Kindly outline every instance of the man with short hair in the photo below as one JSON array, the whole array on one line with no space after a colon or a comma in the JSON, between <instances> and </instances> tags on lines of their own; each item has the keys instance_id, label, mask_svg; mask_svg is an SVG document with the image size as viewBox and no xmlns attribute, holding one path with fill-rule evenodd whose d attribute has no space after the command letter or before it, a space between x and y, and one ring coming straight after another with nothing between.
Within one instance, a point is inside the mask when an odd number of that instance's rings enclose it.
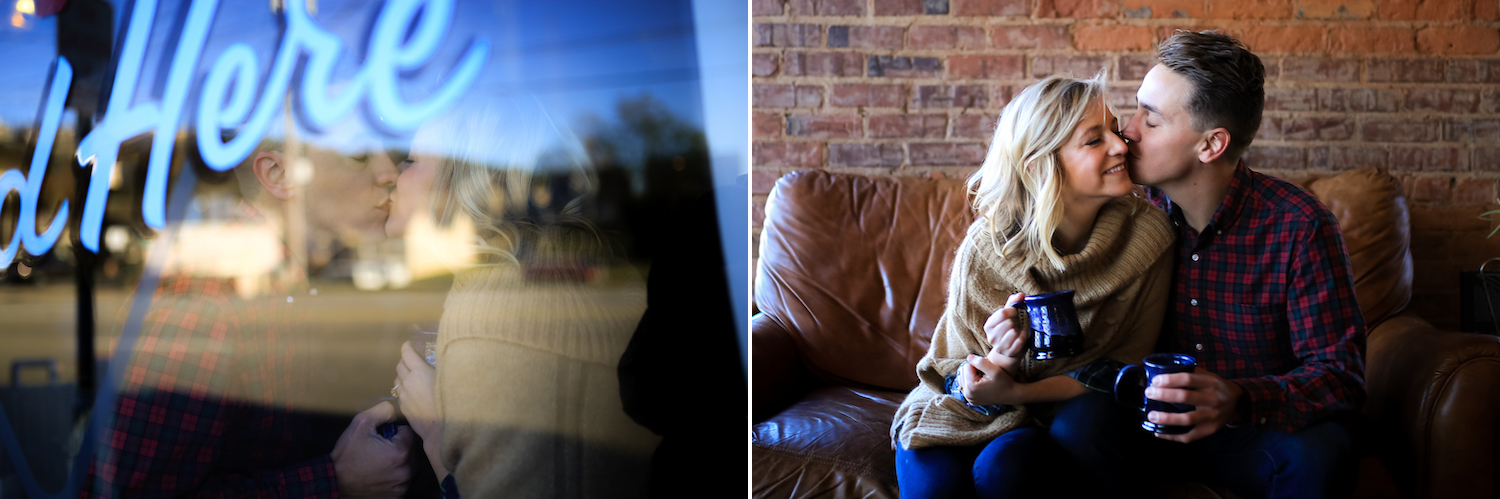
<instances>
[{"instance_id":1,"label":"man with short hair","mask_svg":"<svg viewBox=\"0 0 1500 499\"><path fill-rule=\"evenodd\" d=\"M406 491L411 473L406 461L415 435L404 425L390 439L377 434L378 425L395 419L395 407L385 402L358 414L334 443L323 420L309 410L306 392L313 380L306 357L309 341L304 319L316 297L300 264L288 258L287 247L278 243L254 262L234 262L241 267L274 261L246 276L224 277L217 260L248 231L285 232L287 204L305 197L307 231L355 241L382 238L397 170L383 151L353 157L311 147L300 151L317 172L296 172L282 146L268 143L236 169L244 199L232 219L199 224L224 236L223 240L201 241L213 234L200 234L198 243L174 254L155 289L137 289L135 293L151 293L151 306L141 324L115 403L112 423L101 436L81 497L398 497Z\"/></svg>"},{"instance_id":2,"label":"man with short hair","mask_svg":"<svg viewBox=\"0 0 1500 499\"><path fill-rule=\"evenodd\" d=\"M1158 376L1145 395L1159 401L1193 405L1195 410L1184 413L1149 412L1147 419L1158 424L1191 427L1181 435L1152 434L1141 429L1141 414L1102 403L1058 418L1093 418L1099 424L1071 424L1072 432L1057 438L1101 486L1136 490L1165 480L1188 479L1226 488L1243 497L1338 497L1351 492L1353 460L1350 435L1339 419L1353 415L1364 401L1363 358L1365 326L1353 293L1352 271L1337 220L1315 197L1291 183L1250 170L1242 159L1260 125L1265 71L1259 59L1237 40L1215 32L1179 31L1159 46L1158 64L1146 75L1136 96L1140 107L1121 133L1129 142L1131 178L1147 187L1146 196L1170 215L1179 239L1170 301L1157 351L1189 354L1197 359L1197 372Z\"/></svg>"}]
</instances>

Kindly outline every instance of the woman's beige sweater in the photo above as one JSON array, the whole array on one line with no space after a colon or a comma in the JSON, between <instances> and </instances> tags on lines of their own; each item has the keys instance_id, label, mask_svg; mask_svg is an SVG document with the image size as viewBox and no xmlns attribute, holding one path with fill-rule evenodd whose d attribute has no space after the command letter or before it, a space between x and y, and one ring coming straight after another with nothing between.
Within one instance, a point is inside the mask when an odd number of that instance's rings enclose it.
<instances>
[{"instance_id":1,"label":"woman's beige sweater","mask_svg":"<svg viewBox=\"0 0 1500 499\"><path fill-rule=\"evenodd\" d=\"M1034 416L1035 407L1017 406L998 414L982 415L944 391L944 376L955 373L970 354L985 355L992 349L982 325L990 315L1004 305L1009 295L1018 292L1033 295L1054 291L1075 290L1074 301L1085 338L1084 353L1069 358L1046 361L1024 360L1018 381L1029 382L1063 374L1103 357L1135 364L1153 349L1163 322L1172 271L1174 234L1164 213L1137 197L1124 197L1107 203L1100 211L1086 246L1080 253L1064 256L1065 270L1059 272L1048 265L1022 265L998 254L987 220L980 218L970 227L957 252L950 276L947 305L934 334L929 352L917 363L918 384L898 409L892 427L892 436L906 449L934 446L964 446L981 444L1022 425Z\"/></svg>"},{"instance_id":2,"label":"woman's beige sweater","mask_svg":"<svg viewBox=\"0 0 1500 499\"><path fill-rule=\"evenodd\" d=\"M650 457L660 438L635 423L624 412L615 368L646 306L644 283L638 277L609 285L572 282L528 282L515 267L491 267L460 273L448 295L439 328L436 403L444 423L442 462L453 474L464 497L633 497L644 484Z\"/></svg>"}]
</instances>

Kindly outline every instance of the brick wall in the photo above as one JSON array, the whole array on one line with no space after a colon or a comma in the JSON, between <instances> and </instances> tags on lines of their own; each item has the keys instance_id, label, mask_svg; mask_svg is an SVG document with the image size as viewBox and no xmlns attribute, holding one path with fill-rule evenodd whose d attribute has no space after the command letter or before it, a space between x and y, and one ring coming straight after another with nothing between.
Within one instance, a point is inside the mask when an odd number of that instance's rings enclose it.
<instances>
[{"instance_id":1,"label":"brick wall","mask_svg":"<svg viewBox=\"0 0 1500 499\"><path fill-rule=\"evenodd\" d=\"M779 175L804 168L874 175L966 177L980 165L997 114L1019 88L1057 71L1086 77L1109 64L1112 101L1123 110L1134 109L1134 92L1152 63L1153 45L1176 28L1221 29L1244 40L1265 62L1268 74L1265 122L1247 158L1252 168L1295 181L1365 166L1384 167L1403 182L1411 201L1415 274L1413 310L1442 328L1458 329L1458 271L1477 269L1485 259L1500 256L1500 237L1485 239L1491 225L1475 217L1493 207L1500 155L1500 1L1289 0L752 0L753 150L752 223L757 243L766 196Z\"/></svg>"}]
</instances>

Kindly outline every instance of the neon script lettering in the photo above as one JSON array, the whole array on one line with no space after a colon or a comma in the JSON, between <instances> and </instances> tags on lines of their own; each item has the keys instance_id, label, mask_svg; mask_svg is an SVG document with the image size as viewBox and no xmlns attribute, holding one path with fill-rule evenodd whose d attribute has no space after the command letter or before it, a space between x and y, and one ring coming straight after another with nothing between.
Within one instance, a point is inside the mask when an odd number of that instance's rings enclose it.
<instances>
[{"instance_id":1,"label":"neon script lettering","mask_svg":"<svg viewBox=\"0 0 1500 499\"><path fill-rule=\"evenodd\" d=\"M368 41L367 55L362 65L337 96L328 93L333 70L344 50L343 40L313 22L302 0L285 1L285 26L279 48L258 100L255 93L261 78L253 49L244 42L231 44L211 65L197 103L195 125L199 153L208 167L220 172L237 166L264 137L289 88L296 63L304 53L307 57L300 90L301 116L313 128L323 128L348 114L363 100L384 129L397 133L410 131L457 101L476 81L490 52L489 41L481 36L470 45L442 86L423 101L404 101L399 88L399 73L424 66L436 53L453 17L453 0L389 0L379 14ZM171 63L161 102L133 102L157 5L156 0L138 0L132 12L104 118L78 144L77 157L81 168L93 165L79 235L84 248L97 252L111 174L122 142L148 131L154 131L142 201L143 219L149 227L164 227L166 186L176 134L218 0L199 0L191 4ZM65 58L59 57L52 76L37 147L27 175L13 169L0 176L0 197L14 189L21 194L21 215L15 236L0 249L0 265L8 265L16 254L18 241L32 256L47 253L60 235L70 208L65 200L45 233L36 233L36 203L73 71ZM235 129L234 137L224 143L220 131Z\"/></svg>"}]
</instances>

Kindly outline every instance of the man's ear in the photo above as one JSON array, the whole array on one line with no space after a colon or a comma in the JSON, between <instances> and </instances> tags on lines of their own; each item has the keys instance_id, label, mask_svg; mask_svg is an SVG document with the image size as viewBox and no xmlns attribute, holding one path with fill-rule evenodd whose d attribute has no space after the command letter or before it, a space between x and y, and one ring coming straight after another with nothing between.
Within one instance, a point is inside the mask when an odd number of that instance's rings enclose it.
<instances>
[{"instance_id":1,"label":"man's ear","mask_svg":"<svg viewBox=\"0 0 1500 499\"><path fill-rule=\"evenodd\" d=\"M287 200L291 198L292 190L284 158L279 152L273 151L256 153L251 165L256 177L266 192L281 200Z\"/></svg>"},{"instance_id":2,"label":"man's ear","mask_svg":"<svg viewBox=\"0 0 1500 499\"><path fill-rule=\"evenodd\" d=\"M1227 150L1230 144L1230 135L1227 129L1221 127L1212 129L1205 132L1200 146L1198 158L1201 163L1211 163L1222 157Z\"/></svg>"}]
</instances>

